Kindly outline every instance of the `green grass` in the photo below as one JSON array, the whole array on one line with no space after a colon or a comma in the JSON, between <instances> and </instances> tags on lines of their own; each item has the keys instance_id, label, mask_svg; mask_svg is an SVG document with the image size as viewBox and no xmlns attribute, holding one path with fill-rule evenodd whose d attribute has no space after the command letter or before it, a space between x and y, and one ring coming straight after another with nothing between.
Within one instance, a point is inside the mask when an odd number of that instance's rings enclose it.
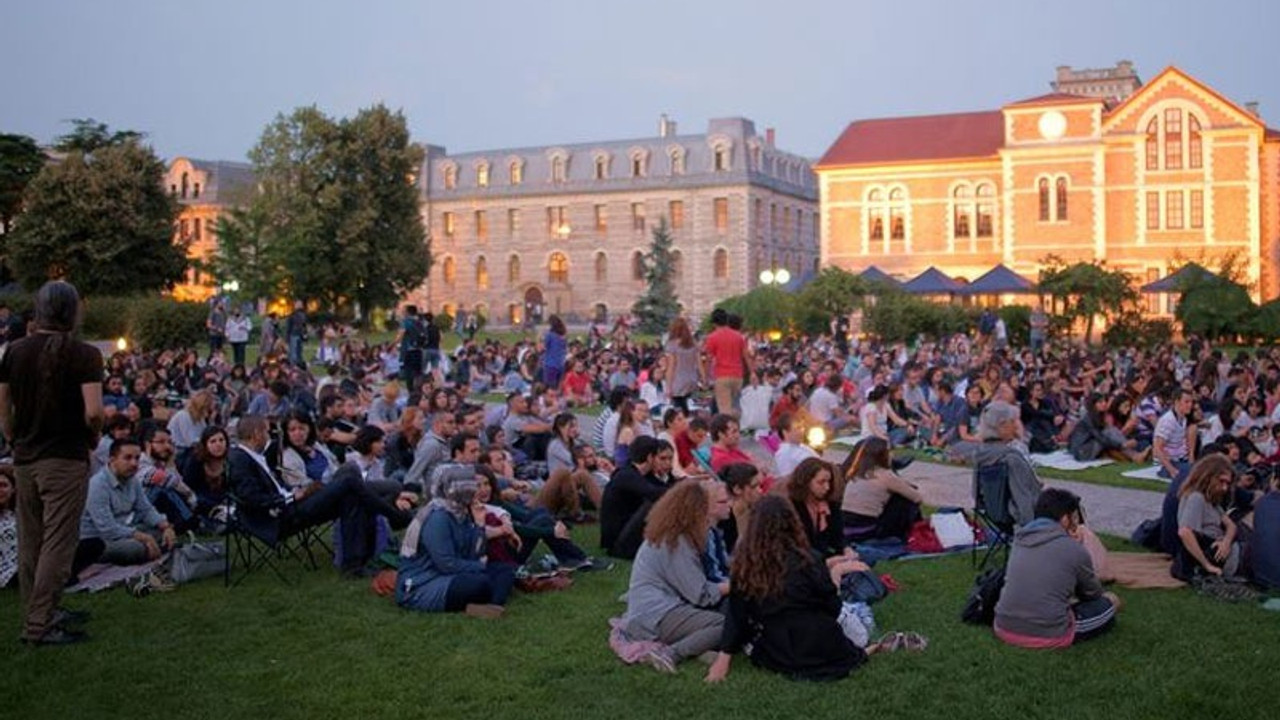
<instances>
[{"instance_id":1,"label":"green grass","mask_svg":"<svg viewBox=\"0 0 1280 720\"><path fill-rule=\"evenodd\" d=\"M1157 481L1123 477L1122 473L1147 467L1149 464L1120 463L1115 462L1111 464L1077 471L1069 471L1036 466L1036 473L1042 477L1114 487L1163 492L1168 488L1167 483ZM910 448L900 448L893 452L919 460L945 465L962 466L962 463L950 462L937 455ZM836 444L840 448L851 450L851 446Z\"/></svg>"},{"instance_id":2,"label":"green grass","mask_svg":"<svg viewBox=\"0 0 1280 720\"><path fill-rule=\"evenodd\" d=\"M848 679L832 686L796 683L756 669L739 657L725 686L709 687L700 682L706 667L687 662L673 678L621 664L606 647L606 620L623 609L617 599L629 579L625 563L610 572L580 575L566 592L513 598L505 618L493 622L405 612L370 593L367 583L341 580L329 569L313 572L291 567L297 586L285 586L269 574L254 576L232 591L213 579L139 601L118 590L68 601L93 612L93 641L79 647L26 649L12 641L18 630L16 592L0 592L0 633L10 644L0 661L0 715L7 718L336 718L391 717L486 718L636 718L901 717L996 718L1026 717L1120 718L1271 717L1280 691L1266 676L1280 661L1280 617L1257 607L1221 604L1184 590L1118 591L1127 604L1113 633L1064 652L1037 653L1003 646L984 628L961 624L957 616L973 577L968 556L882 564L877 570L893 574L903 589L875 607L880 628L919 630L931 639L926 653L878 656Z\"/></svg>"}]
</instances>

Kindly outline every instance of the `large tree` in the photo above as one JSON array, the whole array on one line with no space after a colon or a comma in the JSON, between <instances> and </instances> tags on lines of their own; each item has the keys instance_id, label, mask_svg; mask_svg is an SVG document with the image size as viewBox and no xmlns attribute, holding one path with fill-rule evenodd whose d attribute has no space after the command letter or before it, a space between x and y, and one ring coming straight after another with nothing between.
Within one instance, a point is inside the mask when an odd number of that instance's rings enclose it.
<instances>
[{"instance_id":1,"label":"large tree","mask_svg":"<svg viewBox=\"0 0 1280 720\"><path fill-rule=\"evenodd\" d=\"M15 226L15 221L22 210L25 190L43 167L45 156L35 140L27 136L12 134L0 134L0 243L3 243ZM0 284L7 283L11 278L7 257L7 248L0 245Z\"/></svg>"},{"instance_id":2,"label":"large tree","mask_svg":"<svg viewBox=\"0 0 1280 720\"><path fill-rule=\"evenodd\" d=\"M1085 341L1090 344L1096 317L1116 318L1137 304L1139 297L1131 275L1123 270L1106 268L1105 262L1079 262L1069 265L1056 256L1044 258L1040 278L1040 290L1054 299L1055 307L1060 307L1060 314L1074 322L1082 320L1085 324Z\"/></svg>"},{"instance_id":3,"label":"large tree","mask_svg":"<svg viewBox=\"0 0 1280 720\"><path fill-rule=\"evenodd\" d=\"M214 266L220 280L236 279L246 291L250 286L265 296L283 292L297 299L317 300L332 308L350 302L365 311L376 305L390 304L426 278L430 260L413 180L422 161L422 149L410 143L405 117L378 104L348 119L334 120L314 107L299 108L289 115L279 115L265 130L250 154L260 189L248 209L229 218L220 233L232 232L232 242L221 246Z\"/></svg>"},{"instance_id":4,"label":"large tree","mask_svg":"<svg viewBox=\"0 0 1280 720\"><path fill-rule=\"evenodd\" d=\"M92 118L81 118L68 121L73 127L71 132L56 139L54 145L55 149L65 153L78 152L89 155L100 148L121 145L129 141L140 141L146 136L138 131L127 130L111 132L106 123L99 122Z\"/></svg>"},{"instance_id":5,"label":"large tree","mask_svg":"<svg viewBox=\"0 0 1280 720\"><path fill-rule=\"evenodd\" d=\"M663 333L679 312L678 301L674 286L674 260L672 250L673 241L666 220L663 216L653 230L650 250L642 258L646 288L645 292L633 305L632 312L638 319L640 328L643 332L657 334Z\"/></svg>"},{"instance_id":6,"label":"large tree","mask_svg":"<svg viewBox=\"0 0 1280 720\"><path fill-rule=\"evenodd\" d=\"M51 278L64 278L76 284L84 294L132 294L169 288L182 278L188 266L185 243L173 241L173 227L177 212L176 203L163 191L162 180L165 167L152 150L140 144L137 133L108 134L106 144L92 144L92 150L72 149L60 163L45 166L25 190L23 216L8 243L9 259L16 277L31 289Z\"/></svg>"}]
</instances>

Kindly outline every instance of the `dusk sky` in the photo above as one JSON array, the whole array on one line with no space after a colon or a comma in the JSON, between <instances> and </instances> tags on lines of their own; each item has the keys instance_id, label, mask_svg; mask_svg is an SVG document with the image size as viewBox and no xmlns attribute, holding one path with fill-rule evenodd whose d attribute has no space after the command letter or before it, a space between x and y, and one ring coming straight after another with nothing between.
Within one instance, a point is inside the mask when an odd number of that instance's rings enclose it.
<instances>
[{"instance_id":1,"label":"dusk sky","mask_svg":"<svg viewBox=\"0 0 1280 720\"><path fill-rule=\"evenodd\" d=\"M1280 5L1276 0L1167 1L899 0L890 3L728 0L414 2L410 0L182 3L136 0L18 0L0 12L0 132L27 134L45 144L68 129L68 118L93 117L117 129L143 130L161 156L241 160L275 114L313 103L330 115L345 116L378 101L405 112L414 139L461 151L653 136L663 111L679 122L681 133L702 133L710 117L740 115L777 130L779 147L814 158L822 154L849 121L862 118L989 109L1047 92L1056 66L1107 67L1131 59L1145 81L1172 63L1237 103L1257 100L1271 127L1280 127L1280 84L1275 41Z\"/></svg>"}]
</instances>

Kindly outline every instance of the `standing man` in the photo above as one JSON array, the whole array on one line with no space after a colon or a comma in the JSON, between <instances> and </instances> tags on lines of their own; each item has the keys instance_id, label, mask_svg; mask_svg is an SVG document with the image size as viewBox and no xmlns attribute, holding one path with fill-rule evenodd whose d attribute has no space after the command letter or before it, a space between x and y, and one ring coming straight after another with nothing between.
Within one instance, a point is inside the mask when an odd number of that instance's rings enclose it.
<instances>
[{"instance_id":1,"label":"standing man","mask_svg":"<svg viewBox=\"0 0 1280 720\"><path fill-rule=\"evenodd\" d=\"M1039 303L1032 311L1030 317L1030 343L1032 352L1035 356L1039 356L1042 351L1047 337L1048 319L1043 307L1043 303Z\"/></svg>"},{"instance_id":2,"label":"standing man","mask_svg":"<svg viewBox=\"0 0 1280 720\"><path fill-rule=\"evenodd\" d=\"M744 382L750 373L750 351L744 335L728 326L728 314L720 307L712 312L711 319L714 329L705 340L703 346L707 370L706 376L714 378L714 396L718 413L730 415L736 419L740 416L739 399Z\"/></svg>"},{"instance_id":3,"label":"standing man","mask_svg":"<svg viewBox=\"0 0 1280 720\"><path fill-rule=\"evenodd\" d=\"M206 322L210 350L209 357L221 351L225 342L227 318L223 301L215 301L212 307Z\"/></svg>"},{"instance_id":4,"label":"standing man","mask_svg":"<svg viewBox=\"0 0 1280 720\"><path fill-rule=\"evenodd\" d=\"M275 350L277 338L277 319L274 312L268 312L263 320L260 339L260 349L259 353L260 357L269 357Z\"/></svg>"},{"instance_id":5,"label":"standing man","mask_svg":"<svg viewBox=\"0 0 1280 720\"><path fill-rule=\"evenodd\" d=\"M297 299L293 311L286 320L286 337L288 345L288 355L290 363L295 366L301 367L303 363L303 342L305 338L307 320L303 302Z\"/></svg>"},{"instance_id":6,"label":"standing man","mask_svg":"<svg viewBox=\"0 0 1280 720\"><path fill-rule=\"evenodd\" d=\"M400 370L401 379L410 394L414 392L423 370L423 326L419 319L417 305L405 305L405 314L395 341L399 348Z\"/></svg>"},{"instance_id":7,"label":"standing man","mask_svg":"<svg viewBox=\"0 0 1280 720\"><path fill-rule=\"evenodd\" d=\"M84 640L86 635L63 628L62 623L76 617L58 606L79 541L79 522L85 506L90 454L103 420L102 392L103 360L99 350L72 337L79 318L80 298L72 284L51 280L38 291L35 302L36 334L10 344L0 363L0 425L13 448L17 482L19 579L24 619L21 640L28 644L68 644Z\"/></svg>"},{"instance_id":8,"label":"standing man","mask_svg":"<svg viewBox=\"0 0 1280 720\"><path fill-rule=\"evenodd\" d=\"M246 361L246 350L252 327L251 319L244 313L238 304L233 310L231 315L226 324L226 340L231 344L233 352L233 365L244 365Z\"/></svg>"},{"instance_id":9,"label":"standing man","mask_svg":"<svg viewBox=\"0 0 1280 720\"><path fill-rule=\"evenodd\" d=\"M431 312L427 312L424 317L424 335L425 339L424 366L426 370L433 371L440 367L441 361L441 352L440 347L442 339L440 330L435 321L435 317Z\"/></svg>"}]
</instances>

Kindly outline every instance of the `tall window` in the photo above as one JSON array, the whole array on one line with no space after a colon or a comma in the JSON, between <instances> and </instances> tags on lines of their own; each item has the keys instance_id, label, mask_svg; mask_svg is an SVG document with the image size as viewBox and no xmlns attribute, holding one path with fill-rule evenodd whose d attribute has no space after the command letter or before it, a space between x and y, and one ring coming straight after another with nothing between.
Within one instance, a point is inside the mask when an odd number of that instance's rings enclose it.
<instances>
[{"instance_id":1,"label":"tall window","mask_svg":"<svg viewBox=\"0 0 1280 720\"><path fill-rule=\"evenodd\" d=\"M1190 197L1189 219L1191 228L1199 229L1203 227L1204 194L1202 190L1190 190Z\"/></svg>"},{"instance_id":2,"label":"tall window","mask_svg":"<svg viewBox=\"0 0 1280 720\"><path fill-rule=\"evenodd\" d=\"M1145 145L1146 165L1146 170L1155 170L1159 169L1159 139L1158 141L1159 124L1158 119L1153 117L1147 125Z\"/></svg>"},{"instance_id":3,"label":"tall window","mask_svg":"<svg viewBox=\"0 0 1280 720\"><path fill-rule=\"evenodd\" d=\"M634 178L639 178L645 176L645 166L644 155L641 153L636 153L631 156L631 176Z\"/></svg>"},{"instance_id":4,"label":"tall window","mask_svg":"<svg viewBox=\"0 0 1280 720\"><path fill-rule=\"evenodd\" d=\"M193 218L193 236L194 240L199 241L202 239L202 222L201 218Z\"/></svg>"},{"instance_id":5,"label":"tall window","mask_svg":"<svg viewBox=\"0 0 1280 720\"><path fill-rule=\"evenodd\" d=\"M776 203L770 203L769 235L772 237L776 235L777 231L778 221L777 212L778 214L778 208Z\"/></svg>"},{"instance_id":6,"label":"tall window","mask_svg":"<svg viewBox=\"0 0 1280 720\"><path fill-rule=\"evenodd\" d=\"M547 228L548 234L554 237L566 234L569 229L567 218L567 208L564 206L547 206Z\"/></svg>"},{"instance_id":7,"label":"tall window","mask_svg":"<svg viewBox=\"0 0 1280 720\"><path fill-rule=\"evenodd\" d=\"M683 175L685 172L685 158L683 152L676 150L670 154L671 164L671 171L673 175Z\"/></svg>"},{"instance_id":8,"label":"tall window","mask_svg":"<svg viewBox=\"0 0 1280 720\"><path fill-rule=\"evenodd\" d=\"M1146 192L1146 227L1150 230L1155 230L1160 228L1160 194L1154 191Z\"/></svg>"},{"instance_id":9,"label":"tall window","mask_svg":"<svg viewBox=\"0 0 1280 720\"><path fill-rule=\"evenodd\" d=\"M976 228L978 237L993 237L994 195L994 187L989 184L980 184L976 191L978 201L976 207Z\"/></svg>"},{"instance_id":10,"label":"tall window","mask_svg":"<svg viewBox=\"0 0 1280 720\"><path fill-rule=\"evenodd\" d=\"M552 161L552 182L557 183L563 183L566 178L566 171L565 158L557 156Z\"/></svg>"},{"instance_id":11,"label":"tall window","mask_svg":"<svg viewBox=\"0 0 1280 720\"><path fill-rule=\"evenodd\" d=\"M719 233L725 233L728 229L728 198L715 198L713 201L715 230Z\"/></svg>"},{"instance_id":12,"label":"tall window","mask_svg":"<svg viewBox=\"0 0 1280 720\"><path fill-rule=\"evenodd\" d=\"M1065 177L1059 177L1055 183L1056 217L1057 221L1064 221L1068 219L1068 204L1067 181Z\"/></svg>"},{"instance_id":13,"label":"tall window","mask_svg":"<svg viewBox=\"0 0 1280 720\"><path fill-rule=\"evenodd\" d=\"M451 190L456 188L457 182L457 168L451 165L444 168L444 183L445 189Z\"/></svg>"},{"instance_id":14,"label":"tall window","mask_svg":"<svg viewBox=\"0 0 1280 720\"><path fill-rule=\"evenodd\" d=\"M509 180L511 185L519 185L522 183L523 171L522 164L518 161L512 161L509 166Z\"/></svg>"},{"instance_id":15,"label":"tall window","mask_svg":"<svg viewBox=\"0 0 1280 720\"><path fill-rule=\"evenodd\" d=\"M607 210L606 205L598 204L594 206L595 231L604 234L607 230Z\"/></svg>"},{"instance_id":16,"label":"tall window","mask_svg":"<svg viewBox=\"0 0 1280 720\"><path fill-rule=\"evenodd\" d=\"M608 265L606 252L599 251L595 254L594 265L595 282L602 285L606 283L608 278Z\"/></svg>"},{"instance_id":17,"label":"tall window","mask_svg":"<svg viewBox=\"0 0 1280 720\"><path fill-rule=\"evenodd\" d=\"M1188 130L1188 167L1194 169L1202 168L1203 164L1203 157L1201 133L1201 126L1199 121L1194 115L1188 114L1187 120Z\"/></svg>"},{"instance_id":18,"label":"tall window","mask_svg":"<svg viewBox=\"0 0 1280 720\"><path fill-rule=\"evenodd\" d=\"M635 251L632 256L631 267L632 271L631 273L634 281L645 281L645 265L643 253L639 251Z\"/></svg>"},{"instance_id":19,"label":"tall window","mask_svg":"<svg viewBox=\"0 0 1280 720\"><path fill-rule=\"evenodd\" d=\"M1167 192L1165 196L1166 208L1166 229L1182 229L1184 224L1183 211L1183 198L1181 190L1173 190Z\"/></svg>"},{"instance_id":20,"label":"tall window","mask_svg":"<svg viewBox=\"0 0 1280 720\"><path fill-rule=\"evenodd\" d=\"M606 179L608 176L608 159L604 155L600 155L595 158L595 179L600 180Z\"/></svg>"},{"instance_id":21,"label":"tall window","mask_svg":"<svg viewBox=\"0 0 1280 720\"><path fill-rule=\"evenodd\" d=\"M181 197L184 199L188 197L189 185L189 173L184 172L181 177Z\"/></svg>"},{"instance_id":22,"label":"tall window","mask_svg":"<svg viewBox=\"0 0 1280 720\"><path fill-rule=\"evenodd\" d=\"M631 212L633 224L633 230L643 232L645 229L645 207L643 203L631 203Z\"/></svg>"},{"instance_id":23,"label":"tall window","mask_svg":"<svg viewBox=\"0 0 1280 720\"><path fill-rule=\"evenodd\" d=\"M477 259L475 269L475 279L477 290L485 290L489 289L489 273L487 267L487 262L486 257L482 256Z\"/></svg>"},{"instance_id":24,"label":"tall window","mask_svg":"<svg viewBox=\"0 0 1280 720\"><path fill-rule=\"evenodd\" d=\"M971 191L968 185L960 185L953 190L954 208L953 232L955 238L967 238L971 236L972 226L972 218Z\"/></svg>"},{"instance_id":25,"label":"tall window","mask_svg":"<svg viewBox=\"0 0 1280 720\"><path fill-rule=\"evenodd\" d=\"M785 206L781 207L782 221L782 228L781 237L785 239L791 235L791 216L790 209Z\"/></svg>"},{"instance_id":26,"label":"tall window","mask_svg":"<svg viewBox=\"0 0 1280 720\"><path fill-rule=\"evenodd\" d=\"M726 171L729 169L729 152L728 148L722 147L717 147L714 151L713 169L717 172Z\"/></svg>"},{"instance_id":27,"label":"tall window","mask_svg":"<svg viewBox=\"0 0 1280 720\"><path fill-rule=\"evenodd\" d=\"M1151 314L1158 314L1160 306L1160 295L1156 293L1150 293L1145 295L1145 301L1147 312ZM1156 268L1148 268L1146 272L1146 281L1148 284L1160 280L1160 269Z\"/></svg>"},{"instance_id":28,"label":"tall window","mask_svg":"<svg viewBox=\"0 0 1280 720\"><path fill-rule=\"evenodd\" d=\"M201 191L201 183L195 182L192 189L192 198L199 198Z\"/></svg>"},{"instance_id":29,"label":"tall window","mask_svg":"<svg viewBox=\"0 0 1280 720\"><path fill-rule=\"evenodd\" d=\"M713 255L713 274L716 279L727 279L729 274L729 259L727 251L723 248L718 248Z\"/></svg>"},{"instance_id":30,"label":"tall window","mask_svg":"<svg viewBox=\"0 0 1280 720\"><path fill-rule=\"evenodd\" d=\"M548 283L567 283L569 265L567 257L564 253L559 252L555 252L551 254L548 265Z\"/></svg>"},{"instance_id":31,"label":"tall window","mask_svg":"<svg viewBox=\"0 0 1280 720\"><path fill-rule=\"evenodd\" d=\"M510 208L507 212L507 232L508 236L514 236L517 232L519 228L519 210L515 208Z\"/></svg>"},{"instance_id":32,"label":"tall window","mask_svg":"<svg viewBox=\"0 0 1280 720\"><path fill-rule=\"evenodd\" d=\"M456 282L456 263L453 256L445 257L442 267L442 277L445 285L452 287Z\"/></svg>"},{"instance_id":33,"label":"tall window","mask_svg":"<svg viewBox=\"0 0 1280 720\"><path fill-rule=\"evenodd\" d=\"M477 185L480 187L489 187L489 166L487 163L483 163L477 167Z\"/></svg>"},{"instance_id":34,"label":"tall window","mask_svg":"<svg viewBox=\"0 0 1280 720\"><path fill-rule=\"evenodd\" d=\"M1165 127L1164 131L1165 169L1182 169L1182 110L1175 108L1165 109L1164 116Z\"/></svg>"},{"instance_id":35,"label":"tall window","mask_svg":"<svg viewBox=\"0 0 1280 720\"><path fill-rule=\"evenodd\" d=\"M476 235L479 240L487 240L489 231L486 212L482 210L478 210L474 212L475 218Z\"/></svg>"},{"instance_id":36,"label":"tall window","mask_svg":"<svg viewBox=\"0 0 1280 720\"><path fill-rule=\"evenodd\" d=\"M445 237L453 237L456 231L456 218L455 213L446 211L442 215Z\"/></svg>"},{"instance_id":37,"label":"tall window","mask_svg":"<svg viewBox=\"0 0 1280 720\"><path fill-rule=\"evenodd\" d=\"M883 191L877 188L872 190L868 195L867 211L868 223L868 234L871 239L876 240L882 240L884 237L884 221L882 204L884 200Z\"/></svg>"},{"instance_id":38,"label":"tall window","mask_svg":"<svg viewBox=\"0 0 1280 720\"><path fill-rule=\"evenodd\" d=\"M179 238L184 240L188 238L189 234L189 223L187 219L183 219L179 221Z\"/></svg>"},{"instance_id":39,"label":"tall window","mask_svg":"<svg viewBox=\"0 0 1280 720\"><path fill-rule=\"evenodd\" d=\"M905 194L901 188L894 188L889 195L889 216L890 240L905 240Z\"/></svg>"},{"instance_id":40,"label":"tall window","mask_svg":"<svg viewBox=\"0 0 1280 720\"><path fill-rule=\"evenodd\" d=\"M516 254L509 255L508 266L508 284L515 285L520 281L521 267L520 256Z\"/></svg>"},{"instance_id":41,"label":"tall window","mask_svg":"<svg viewBox=\"0 0 1280 720\"><path fill-rule=\"evenodd\" d=\"M674 200L669 202L669 218L672 230L677 230L683 228L684 224L683 202L678 200Z\"/></svg>"},{"instance_id":42,"label":"tall window","mask_svg":"<svg viewBox=\"0 0 1280 720\"><path fill-rule=\"evenodd\" d=\"M1039 220L1042 222L1048 222L1051 218L1050 191L1050 184L1048 178L1040 178L1038 182L1039 212Z\"/></svg>"}]
</instances>

